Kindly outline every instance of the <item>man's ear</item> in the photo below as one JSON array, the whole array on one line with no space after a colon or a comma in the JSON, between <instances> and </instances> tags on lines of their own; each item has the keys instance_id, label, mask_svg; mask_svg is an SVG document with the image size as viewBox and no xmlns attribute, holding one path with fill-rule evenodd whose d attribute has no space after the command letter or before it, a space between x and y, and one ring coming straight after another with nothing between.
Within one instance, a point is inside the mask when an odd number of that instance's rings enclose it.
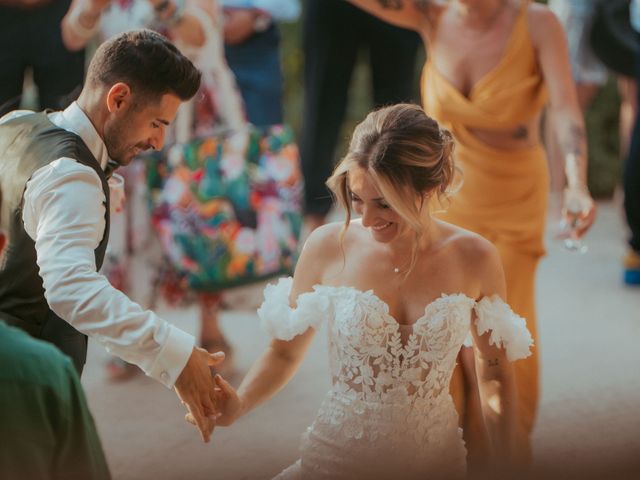
<instances>
[{"instance_id":1,"label":"man's ear","mask_svg":"<svg viewBox=\"0 0 640 480\"><path fill-rule=\"evenodd\" d=\"M106 99L107 108L110 113L114 113L128 106L132 100L132 93L130 87L126 83L118 82L109 89Z\"/></svg>"}]
</instances>

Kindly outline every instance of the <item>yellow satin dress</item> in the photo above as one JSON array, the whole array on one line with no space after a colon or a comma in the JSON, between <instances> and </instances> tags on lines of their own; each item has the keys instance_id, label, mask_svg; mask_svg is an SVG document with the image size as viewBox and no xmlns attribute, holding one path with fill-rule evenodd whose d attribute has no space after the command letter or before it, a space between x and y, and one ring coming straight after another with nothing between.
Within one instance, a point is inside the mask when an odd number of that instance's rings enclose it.
<instances>
[{"instance_id":1,"label":"yellow satin dress","mask_svg":"<svg viewBox=\"0 0 640 480\"><path fill-rule=\"evenodd\" d=\"M455 161L462 170L463 182L460 190L454 194L444 212L436 214L439 218L480 234L494 243L500 252L507 280L508 302L514 311L526 319L528 327L536 342L535 279L538 262L545 252L543 242L549 180L545 152L541 144L528 149L502 150L485 144L469 131L474 128L486 130L511 130L537 117L547 101L547 93L529 33L526 15L528 1L523 1L504 54L499 64L476 83L466 98L436 68L431 60L427 61L421 78L424 111L453 132L456 142ZM534 346L531 357L514 363L518 397L519 439L523 461L530 460L530 434L533 428L539 396L538 351ZM452 392L462 418L471 410L467 405L462 368L457 368L452 383ZM469 455L473 454L474 445L469 445Z\"/></svg>"}]
</instances>

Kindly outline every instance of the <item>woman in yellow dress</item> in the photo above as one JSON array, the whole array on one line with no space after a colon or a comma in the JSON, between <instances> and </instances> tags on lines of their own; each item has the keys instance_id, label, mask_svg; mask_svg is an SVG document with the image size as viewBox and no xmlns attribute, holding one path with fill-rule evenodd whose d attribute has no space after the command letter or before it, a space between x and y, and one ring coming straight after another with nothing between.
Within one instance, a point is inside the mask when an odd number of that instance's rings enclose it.
<instances>
[{"instance_id":1,"label":"woman in yellow dress","mask_svg":"<svg viewBox=\"0 0 640 480\"><path fill-rule=\"evenodd\" d=\"M529 329L536 339L535 276L538 263L544 252L543 240L549 181L545 153L540 141L540 114L547 104L557 126L556 134L563 153L567 178L565 210L578 235L582 236L594 221L595 207L586 185L586 133L571 74L565 35L556 17L545 6L524 0L351 0L357 5L391 23L418 31L422 36L429 55L423 71L421 88L424 110L453 132L456 142L456 160L464 175L462 186L441 215L443 219L483 235L496 245L501 255L507 279L508 302L518 314L526 318ZM472 355L463 347L460 366L454 375L452 392L462 418L471 466L487 447L479 419ZM519 417L519 448L524 464L530 461L530 434L533 428L538 400L538 352L536 348L532 356L515 364Z\"/></svg>"}]
</instances>

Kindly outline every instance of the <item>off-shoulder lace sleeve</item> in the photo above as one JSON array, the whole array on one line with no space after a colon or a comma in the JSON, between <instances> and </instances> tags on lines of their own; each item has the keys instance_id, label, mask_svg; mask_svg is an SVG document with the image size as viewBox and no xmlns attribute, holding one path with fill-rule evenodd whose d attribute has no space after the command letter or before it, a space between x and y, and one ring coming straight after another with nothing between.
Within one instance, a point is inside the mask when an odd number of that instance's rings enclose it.
<instances>
[{"instance_id":1,"label":"off-shoulder lace sleeve","mask_svg":"<svg viewBox=\"0 0 640 480\"><path fill-rule=\"evenodd\" d=\"M310 327L317 328L325 317L330 316L330 299L316 291L304 293L298 296L296 309L291 308L289 304L289 296L293 282L292 277L281 279L274 285L268 285L264 292L264 301L257 312L261 322L261 326L274 338L287 341L303 333Z\"/></svg>"},{"instance_id":2,"label":"off-shoulder lace sleeve","mask_svg":"<svg viewBox=\"0 0 640 480\"><path fill-rule=\"evenodd\" d=\"M530 348L533 344L533 340L524 319L513 312L509 306L497 294L490 297L485 297L475 304L474 309L476 313L476 326L478 334L481 335L490 330L490 344L500 347L505 348L508 360L512 361L528 357L531 353Z\"/></svg>"}]
</instances>

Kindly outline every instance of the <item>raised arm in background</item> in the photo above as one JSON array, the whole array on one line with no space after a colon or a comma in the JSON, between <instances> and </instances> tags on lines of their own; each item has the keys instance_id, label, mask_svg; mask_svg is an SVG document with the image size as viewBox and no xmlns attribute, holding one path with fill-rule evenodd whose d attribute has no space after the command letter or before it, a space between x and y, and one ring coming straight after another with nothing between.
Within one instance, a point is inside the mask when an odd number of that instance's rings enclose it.
<instances>
[{"instance_id":1,"label":"raised arm in background","mask_svg":"<svg viewBox=\"0 0 640 480\"><path fill-rule=\"evenodd\" d=\"M351 3L373 15L387 22L396 26L413 30L424 33L428 30L431 21L443 7L438 0L347 0Z\"/></svg>"},{"instance_id":2,"label":"raised arm in background","mask_svg":"<svg viewBox=\"0 0 640 480\"><path fill-rule=\"evenodd\" d=\"M172 0L133 0L137 1L148 1L155 14L157 24L167 28L174 40L178 40L190 46L199 47L203 45L206 39L205 31L197 14L203 11L215 21L216 11L216 0L187 0L183 2ZM61 22L62 38L66 47L72 51L82 49L97 34L102 13L111 4L111 0L73 0L68 12ZM154 25L148 25L150 29Z\"/></svg>"}]
</instances>

